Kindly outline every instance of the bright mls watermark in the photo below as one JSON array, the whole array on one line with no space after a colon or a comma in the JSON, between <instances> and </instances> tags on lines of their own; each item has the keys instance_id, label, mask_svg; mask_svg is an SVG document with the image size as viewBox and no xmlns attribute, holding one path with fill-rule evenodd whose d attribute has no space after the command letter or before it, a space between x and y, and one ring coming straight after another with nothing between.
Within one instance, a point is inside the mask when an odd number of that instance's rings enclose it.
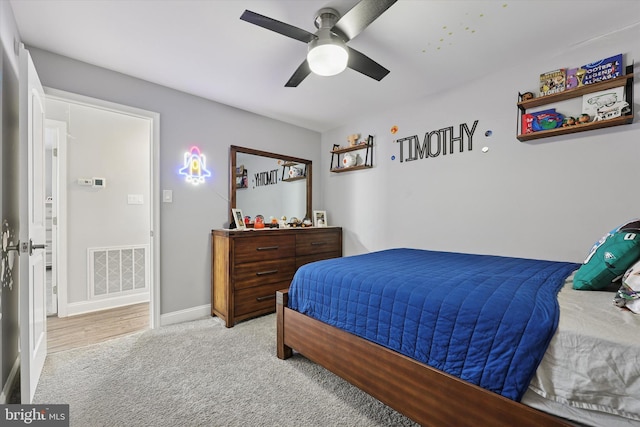
<instances>
[{"instance_id":1,"label":"bright mls watermark","mask_svg":"<svg viewBox=\"0 0 640 427\"><path fill-rule=\"evenodd\" d=\"M7 404L5 405L0 405L0 426L27 426L50 427L69 427L69 404L34 405Z\"/></svg>"}]
</instances>

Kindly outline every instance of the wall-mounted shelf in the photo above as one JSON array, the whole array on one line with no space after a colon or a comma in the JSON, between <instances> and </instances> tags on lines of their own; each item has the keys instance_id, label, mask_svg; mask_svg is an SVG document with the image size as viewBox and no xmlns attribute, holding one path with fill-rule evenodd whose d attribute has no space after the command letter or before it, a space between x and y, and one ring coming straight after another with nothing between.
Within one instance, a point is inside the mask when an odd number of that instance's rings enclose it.
<instances>
[{"instance_id":1,"label":"wall-mounted shelf","mask_svg":"<svg viewBox=\"0 0 640 427\"><path fill-rule=\"evenodd\" d=\"M335 143L331 151L332 157L330 170L337 173L372 168L373 166L373 136L369 135L367 143L346 147L341 147ZM342 156L346 153L359 150L366 150L365 159L363 164L347 167L342 167ZM336 166L334 166L334 162L337 158Z\"/></svg>"},{"instance_id":2,"label":"wall-mounted shelf","mask_svg":"<svg viewBox=\"0 0 640 427\"><path fill-rule=\"evenodd\" d=\"M307 179L306 178L307 173L306 169L306 165L304 165L302 175L291 177L289 177L289 172L292 167L299 165L299 163L291 162L284 162L282 166L283 166L283 171L281 181L286 182L290 182Z\"/></svg>"},{"instance_id":3,"label":"wall-mounted shelf","mask_svg":"<svg viewBox=\"0 0 640 427\"><path fill-rule=\"evenodd\" d=\"M521 141L526 141L566 134L574 133L622 125L632 123L634 118L634 113L633 109L634 105L633 88L634 76L633 72L634 66L633 64L626 67L626 75L601 82L595 83L569 90L528 100L521 100L522 94L519 94L519 101L517 104L519 111L518 123L517 127L518 131L517 139ZM618 87L625 87L625 97L630 107L630 112L623 116L611 119L594 121L588 123L571 126L539 131L525 134L520 133L521 131L522 116L529 109L580 97L587 94Z\"/></svg>"},{"instance_id":4,"label":"wall-mounted shelf","mask_svg":"<svg viewBox=\"0 0 640 427\"><path fill-rule=\"evenodd\" d=\"M242 165L238 167L237 166L235 175L236 177L236 187L237 189L241 189L248 188L248 172L246 168Z\"/></svg>"}]
</instances>

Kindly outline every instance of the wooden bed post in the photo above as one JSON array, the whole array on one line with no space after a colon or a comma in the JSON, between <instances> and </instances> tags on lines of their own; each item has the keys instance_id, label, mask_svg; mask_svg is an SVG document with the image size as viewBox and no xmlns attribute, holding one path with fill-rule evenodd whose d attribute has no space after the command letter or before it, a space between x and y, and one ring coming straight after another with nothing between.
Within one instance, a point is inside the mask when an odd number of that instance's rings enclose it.
<instances>
[{"instance_id":1,"label":"wooden bed post","mask_svg":"<svg viewBox=\"0 0 640 427\"><path fill-rule=\"evenodd\" d=\"M292 349L284 344L284 316L285 308L288 304L288 289L287 289L276 292L276 308L277 330L277 357L282 360L290 358L293 353Z\"/></svg>"}]
</instances>

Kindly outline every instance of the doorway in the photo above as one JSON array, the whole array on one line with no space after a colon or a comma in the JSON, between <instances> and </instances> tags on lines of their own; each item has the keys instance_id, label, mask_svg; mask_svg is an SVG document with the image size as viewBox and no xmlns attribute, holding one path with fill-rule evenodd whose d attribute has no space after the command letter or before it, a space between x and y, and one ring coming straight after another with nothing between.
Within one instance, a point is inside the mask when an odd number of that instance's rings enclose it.
<instances>
[{"instance_id":1,"label":"doorway","mask_svg":"<svg viewBox=\"0 0 640 427\"><path fill-rule=\"evenodd\" d=\"M47 304L48 315L60 318L73 317L81 319L89 313L103 312L129 306L148 304L148 327L155 328L159 323L159 234L154 232L159 224L159 206L155 196L159 187L158 168L159 130L159 114L66 92L45 88L47 107L47 155L51 149L50 178L47 188L51 217L49 232L51 237L50 267L46 273L52 278Z\"/></svg>"}]
</instances>

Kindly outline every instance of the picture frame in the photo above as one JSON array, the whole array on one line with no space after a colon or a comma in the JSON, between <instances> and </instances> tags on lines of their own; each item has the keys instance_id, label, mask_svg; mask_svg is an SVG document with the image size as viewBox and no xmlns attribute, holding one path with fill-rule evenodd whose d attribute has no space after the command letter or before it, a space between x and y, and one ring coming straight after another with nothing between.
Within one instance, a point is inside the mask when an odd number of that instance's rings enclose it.
<instances>
[{"instance_id":1,"label":"picture frame","mask_svg":"<svg viewBox=\"0 0 640 427\"><path fill-rule=\"evenodd\" d=\"M327 227L328 225L327 219L327 215L326 211L322 210L322 211L317 210L313 212L313 223L314 227Z\"/></svg>"},{"instance_id":2,"label":"picture frame","mask_svg":"<svg viewBox=\"0 0 640 427\"><path fill-rule=\"evenodd\" d=\"M237 229L242 230L246 229L246 226L244 222L244 216L241 210L242 209L239 209L233 208L232 211L234 222L236 226Z\"/></svg>"}]
</instances>

